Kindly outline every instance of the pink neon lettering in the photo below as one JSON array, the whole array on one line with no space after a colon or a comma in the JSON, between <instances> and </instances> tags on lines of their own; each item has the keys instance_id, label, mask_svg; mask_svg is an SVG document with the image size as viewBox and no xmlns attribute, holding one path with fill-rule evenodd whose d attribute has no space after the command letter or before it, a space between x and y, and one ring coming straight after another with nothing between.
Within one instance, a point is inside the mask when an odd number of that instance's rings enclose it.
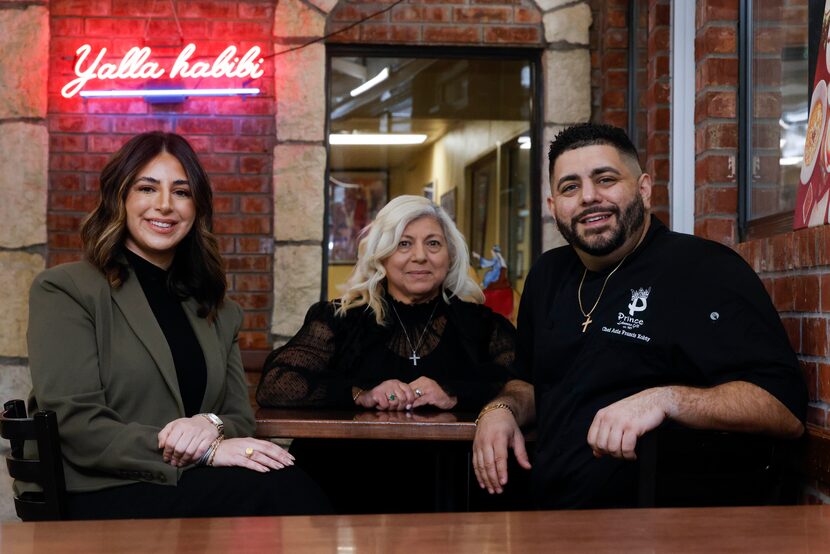
<instances>
[{"instance_id":1,"label":"pink neon lettering","mask_svg":"<svg viewBox=\"0 0 830 554\"><path fill-rule=\"evenodd\" d=\"M261 68L263 61L254 62L259 56L261 49L257 46L252 47L241 59L235 57L238 49L234 46L229 46L210 64L206 62L196 62L191 65L189 59L195 51L196 47L192 42L184 48L176 60L170 73L172 79L179 75L188 78L220 77L259 78L265 73Z\"/></svg>"},{"instance_id":2,"label":"pink neon lettering","mask_svg":"<svg viewBox=\"0 0 830 554\"><path fill-rule=\"evenodd\" d=\"M97 57L90 67L85 70L80 69L91 51L91 46L87 44L80 47L76 52L78 59L74 69L77 78L69 82L63 87L61 92L63 96L68 98L75 95L85 86L87 82L95 77L95 69L98 65L106 52L106 48L102 48Z\"/></svg>"},{"instance_id":3,"label":"pink neon lettering","mask_svg":"<svg viewBox=\"0 0 830 554\"><path fill-rule=\"evenodd\" d=\"M87 44L82 46L76 51L77 61L74 68L76 77L61 89L62 96L69 98L81 91L89 81L96 79L103 80L126 79L159 79L165 72L157 63L147 61L151 54L150 47L132 47L117 64L107 62L101 64L108 49L102 48L93 62L84 68L91 51L91 46ZM194 53L196 48L195 44L188 44L177 57L170 72L171 79L180 76L186 78L220 77L241 78L259 78L265 73L261 68L264 61L260 56L261 48L254 46L240 58L236 56L238 49L234 46L229 46L211 63L203 61L197 61L191 64L189 59Z\"/></svg>"}]
</instances>

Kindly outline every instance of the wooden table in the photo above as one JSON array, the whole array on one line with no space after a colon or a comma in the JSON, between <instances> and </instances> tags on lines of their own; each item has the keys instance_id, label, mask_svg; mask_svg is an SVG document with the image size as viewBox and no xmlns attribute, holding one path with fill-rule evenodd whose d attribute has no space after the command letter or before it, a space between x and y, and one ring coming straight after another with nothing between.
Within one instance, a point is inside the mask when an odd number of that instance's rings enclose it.
<instances>
[{"instance_id":1,"label":"wooden table","mask_svg":"<svg viewBox=\"0 0 830 554\"><path fill-rule=\"evenodd\" d=\"M0 527L0 546L3 552L81 552L85 554L147 552L208 553L289 553L293 554L442 553L625 552L750 552L754 553L827 552L830 547L830 506L621 510L542 512L514 512L396 515L141 520L83 522L3 523Z\"/></svg>"},{"instance_id":2,"label":"wooden table","mask_svg":"<svg viewBox=\"0 0 830 554\"><path fill-rule=\"evenodd\" d=\"M448 444L436 450L434 456L436 479L433 510L437 512L468 510L470 506L471 469L470 447L475 434L475 422L476 414L434 411L410 411L390 412L370 410L272 409L260 408L256 414L257 426L256 435L260 437L279 438L354 439L458 442L469 443L463 451Z\"/></svg>"},{"instance_id":3,"label":"wooden table","mask_svg":"<svg viewBox=\"0 0 830 554\"><path fill-rule=\"evenodd\" d=\"M256 413L257 426L256 435L260 437L283 438L317 438L453 441L472 441L474 437L476 414L432 411L395 412L309 409L270 409L260 408Z\"/></svg>"}]
</instances>

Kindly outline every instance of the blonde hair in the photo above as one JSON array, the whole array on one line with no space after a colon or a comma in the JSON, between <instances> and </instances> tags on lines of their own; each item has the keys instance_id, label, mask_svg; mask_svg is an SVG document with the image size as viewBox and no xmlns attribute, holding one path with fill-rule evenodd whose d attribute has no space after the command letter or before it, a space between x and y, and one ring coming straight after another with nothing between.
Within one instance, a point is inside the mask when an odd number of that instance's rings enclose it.
<instances>
[{"instance_id":1,"label":"blonde hair","mask_svg":"<svg viewBox=\"0 0 830 554\"><path fill-rule=\"evenodd\" d=\"M450 263L447 275L442 285L442 297L447 304L453 295L467 301L483 303L484 296L479 285L468 275L469 261L469 252L463 236L445 211L423 196L403 195L393 199L382 208L373 222L363 231L358 250L358 259L353 272L347 283L347 289L340 301L336 314L343 317L349 309L365 306L373 311L377 322L383 326L387 307L384 298L384 284L386 273L383 262L394 253L405 229L414 220L424 217L433 217L440 225L447 241Z\"/></svg>"}]
</instances>

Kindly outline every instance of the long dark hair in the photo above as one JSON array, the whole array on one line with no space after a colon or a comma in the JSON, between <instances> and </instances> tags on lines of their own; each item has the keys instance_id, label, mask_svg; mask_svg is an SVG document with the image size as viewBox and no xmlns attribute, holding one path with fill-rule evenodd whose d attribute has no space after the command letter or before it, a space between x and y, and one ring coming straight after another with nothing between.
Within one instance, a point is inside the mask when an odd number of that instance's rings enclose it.
<instances>
[{"instance_id":1,"label":"long dark hair","mask_svg":"<svg viewBox=\"0 0 830 554\"><path fill-rule=\"evenodd\" d=\"M156 131L140 134L127 141L105 166L100 174L100 196L98 206L83 220L81 235L86 259L102 271L113 288L119 288L129 276L129 269L122 255L127 232L125 203L130 187L141 169L162 152L168 152L180 162L187 176L196 212L196 219L190 231L177 247L175 256L170 268L168 286L181 298L193 297L199 304L198 315L213 320L225 296L226 281L217 241L212 232L213 208L209 178L189 143L177 134Z\"/></svg>"}]
</instances>

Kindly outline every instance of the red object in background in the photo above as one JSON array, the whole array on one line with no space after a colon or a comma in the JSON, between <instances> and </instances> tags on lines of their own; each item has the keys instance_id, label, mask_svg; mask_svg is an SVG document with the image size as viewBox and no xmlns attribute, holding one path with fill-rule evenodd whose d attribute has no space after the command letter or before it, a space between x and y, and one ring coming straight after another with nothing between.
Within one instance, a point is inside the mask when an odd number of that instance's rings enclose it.
<instances>
[{"instance_id":1,"label":"red object in background","mask_svg":"<svg viewBox=\"0 0 830 554\"><path fill-rule=\"evenodd\" d=\"M513 290L510 288L501 288L497 289L484 289L485 300L484 305L490 308L495 312L510 320L513 315L514 306L513 297Z\"/></svg>"},{"instance_id":2,"label":"red object in background","mask_svg":"<svg viewBox=\"0 0 830 554\"><path fill-rule=\"evenodd\" d=\"M497 313L512 321L514 310L514 301L513 290L507 277L507 269L502 267L500 272L499 279L483 290L485 297L484 305L490 308Z\"/></svg>"},{"instance_id":3,"label":"red object in background","mask_svg":"<svg viewBox=\"0 0 830 554\"><path fill-rule=\"evenodd\" d=\"M815 67L815 75L812 92L806 134L804 155L794 214L793 228L798 229L828 224L828 204L830 204L830 133L828 127L828 81L830 81L830 49L828 49L828 38L830 27L827 23L827 12L830 5L830 0L826 0L821 26L819 49Z\"/></svg>"}]
</instances>

